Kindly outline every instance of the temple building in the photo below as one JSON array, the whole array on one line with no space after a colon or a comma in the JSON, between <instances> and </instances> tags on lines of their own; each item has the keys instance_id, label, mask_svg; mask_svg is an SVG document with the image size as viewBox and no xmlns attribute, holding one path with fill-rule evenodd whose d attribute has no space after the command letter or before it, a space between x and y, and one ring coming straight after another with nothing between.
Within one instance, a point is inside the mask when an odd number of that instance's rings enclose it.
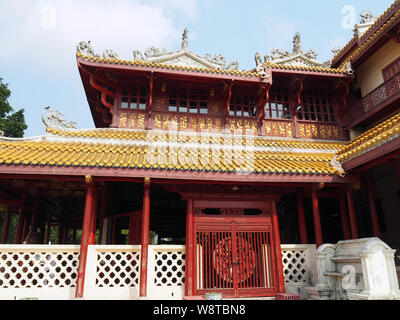
<instances>
[{"instance_id":1,"label":"temple building","mask_svg":"<svg viewBox=\"0 0 400 320\"><path fill-rule=\"evenodd\" d=\"M94 299L181 298L219 292L225 297L273 297L294 287L304 295L304 286L312 284L312 273L308 269L316 249L325 243L369 237L380 238L392 248L400 249L400 66L400 2L396 0L381 16L363 13L361 23L355 26L353 38L329 61L318 61L315 50L303 51L300 34L294 34L292 52L276 49L262 56L255 53L255 68L241 71L237 61L230 62L222 55L201 55L190 51L187 28L183 31L181 49L174 51L150 47L145 52L135 51L131 60L120 59L112 49L97 55L89 41L77 44L76 60L95 128L79 129L53 108L45 108L42 118L47 133L38 137L15 139L0 136L0 203L3 211L1 259L0 299L37 295L42 297L65 299L79 298ZM16 233L10 234L10 221L16 221Z\"/></svg>"}]
</instances>

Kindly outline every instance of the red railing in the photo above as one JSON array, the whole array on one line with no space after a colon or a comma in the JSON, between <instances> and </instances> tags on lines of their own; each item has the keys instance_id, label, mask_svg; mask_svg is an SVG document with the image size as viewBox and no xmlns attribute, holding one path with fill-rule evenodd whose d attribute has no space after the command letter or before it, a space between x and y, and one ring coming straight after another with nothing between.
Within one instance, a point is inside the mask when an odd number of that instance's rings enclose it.
<instances>
[{"instance_id":1,"label":"red railing","mask_svg":"<svg viewBox=\"0 0 400 320\"><path fill-rule=\"evenodd\" d=\"M353 126L364 119L366 115L379 107L391 98L400 93L400 73L397 73L391 78L375 89L364 97L353 104L345 114L343 120L344 124L348 127L352 127Z\"/></svg>"}]
</instances>

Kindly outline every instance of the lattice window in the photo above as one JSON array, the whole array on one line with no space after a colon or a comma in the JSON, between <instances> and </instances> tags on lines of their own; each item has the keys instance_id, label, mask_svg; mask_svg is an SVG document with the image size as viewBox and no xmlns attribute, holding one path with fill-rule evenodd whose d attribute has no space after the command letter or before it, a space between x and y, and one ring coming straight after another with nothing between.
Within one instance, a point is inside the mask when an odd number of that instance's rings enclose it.
<instances>
[{"instance_id":1,"label":"lattice window","mask_svg":"<svg viewBox=\"0 0 400 320\"><path fill-rule=\"evenodd\" d=\"M155 269L154 284L157 286L183 286L185 282L185 251L164 251L162 252L155 252Z\"/></svg>"},{"instance_id":2,"label":"lattice window","mask_svg":"<svg viewBox=\"0 0 400 320\"><path fill-rule=\"evenodd\" d=\"M282 250L282 257L283 269L286 283L301 283L308 282L307 275L307 271L305 251L303 250Z\"/></svg>"},{"instance_id":3,"label":"lattice window","mask_svg":"<svg viewBox=\"0 0 400 320\"><path fill-rule=\"evenodd\" d=\"M208 89L182 88L176 88L172 87L168 89L169 99L169 104L168 111L172 112L176 112L196 114L208 114Z\"/></svg>"},{"instance_id":4,"label":"lattice window","mask_svg":"<svg viewBox=\"0 0 400 320\"><path fill-rule=\"evenodd\" d=\"M332 123L336 122L331 94L327 92L323 91L315 90L304 90L302 94L302 105L298 107L297 112L299 120L309 121L332 122Z\"/></svg>"},{"instance_id":5,"label":"lattice window","mask_svg":"<svg viewBox=\"0 0 400 320\"><path fill-rule=\"evenodd\" d=\"M147 97L147 89L143 87L132 87L128 89L123 89L121 95L121 103L120 107L124 109L135 109L144 110L146 109Z\"/></svg>"},{"instance_id":6,"label":"lattice window","mask_svg":"<svg viewBox=\"0 0 400 320\"><path fill-rule=\"evenodd\" d=\"M1 252L0 257L0 288L25 288L58 287L75 287L76 284L77 272L79 261L79 252L31 252Z\"/></svg>"},{"instance_id":7,"label":"lattice window","mask_svg":"<svg viewBox=\"0 0 400 320\"><path fill-rule=\"evenodd\" d=\"M97 255L96 282L96 287L137 287L139 282L140 258L140 252L98 252Z\"/></svg>"},{"instance_id":8,"label":"lattice window","mask_svg":"<svg viewBox=\"0 0 400 320\"><path fill-rule=\"evenodd\" d=\"M231 99L229 112L230 116L243 117L252 117L254 118L256 116L255 101L254 97L252 96L233 96Z\"/></svg>"},{"instance_id":9,"label":"lattice window","mask_svg":"<svg viewBox=\"0 0 400 320\"><path fill-rule=\"evenodd\" d=\"M287 90L283 88L278 88L270 93L269 97L269 101L266 107L266 119L291 119L289 103L289 96Z\"/></svg>"}]
</instances>

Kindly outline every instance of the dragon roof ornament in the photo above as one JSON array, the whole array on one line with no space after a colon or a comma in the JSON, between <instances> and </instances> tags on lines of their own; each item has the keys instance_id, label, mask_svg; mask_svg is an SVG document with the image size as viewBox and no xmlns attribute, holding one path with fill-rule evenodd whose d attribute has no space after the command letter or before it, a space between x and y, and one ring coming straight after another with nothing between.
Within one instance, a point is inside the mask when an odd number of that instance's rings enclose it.
<instances>
[{"instance_id":1,"label":"dragon roof ornament","mask_svg":"<svg viewBox=\"0 0 400 320\"><path fill-rule=\"evenodd\" d=\"M360 13L360 22L354 26L353 32L355 37L360 37L375 23L378 18L375 14L374 14L369 11L365 10Z\"/></svg>"},{"instance_id":2,"label":"dragon roof ornament","mask_svg":"<svg viewBox=\"0 0 400 320\"><path fill-rule=\"evenodd\" d=\"M331 62L329 60L321 63L316 60L318 55L314 50L310 50L303 52L301 44L301 38L300 33L297 32L293 38L293 47L292 52L285 51L280 49L272 49L270 56L267 52L264 56L264 63L275 64L280 64L294 66L319 67L330 67ZM261 61L260 55L257 51L256 56L256 65L258 66Z\"/></svg>"},{"instance_id":3,"label":"dragon roof ornament","mask_svg":"<svg viewBox=\"0 0 400 320\"><path fill-rule=\"evenodd\" d=\"M133 51L133 55L135 59L146 62L154 62L180 66L213 68L221 70L238 70L239 66L239 63L235 61L228 64L225 57L221 54L213 56L210 54L206 54L201 56L192 52L188 49L188 35L189 31L185 27L182 37L181 49L173 52L168 51L164 48L160 49L152 46L147 48L143 53L137 50Z\"/></svg>"},{"instance_id":4,"label":"dragon roof ornament","mask_svg":"<svg viewBox=\"0 0 400 320\"><path fill-rule=\"evenodd\" d=\"M51 127L51 128L66 129L76 129L77 122L67 121L64 117L64 115L57 110L51 109L49 106L44 109L46 110L42 115L42 120L43 122L46 126L46 128Z\"/></svg>"}]
</instances>

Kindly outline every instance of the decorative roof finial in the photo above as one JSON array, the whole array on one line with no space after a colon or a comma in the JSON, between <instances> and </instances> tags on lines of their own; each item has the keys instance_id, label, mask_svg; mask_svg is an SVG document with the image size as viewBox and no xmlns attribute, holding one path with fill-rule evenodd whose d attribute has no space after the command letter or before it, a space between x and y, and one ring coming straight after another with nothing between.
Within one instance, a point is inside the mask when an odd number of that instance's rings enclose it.
<instances>
[{"instance_id":1,"label":"decorative roof finial","mask_svg":"<svg viewBox=\"0 0 400 320\"><path fill-rule=\"evenodd\" d=\"M294 37L293 40L293 53L298 54L302 53L301 44L301 39L300 34L301 33L297 32Z\"/></svg>"},{"instance_id":2,"label":"decorative roof finial","mask_svg":"<svg viewBox=\"0 0 400 320\"><path fill-rule=\"evenodd\" d=\"M185 51L188 47L188 31L187 26L184 30L182 37L182 49L185 49Z\"/></svg>"}]
</instances>

